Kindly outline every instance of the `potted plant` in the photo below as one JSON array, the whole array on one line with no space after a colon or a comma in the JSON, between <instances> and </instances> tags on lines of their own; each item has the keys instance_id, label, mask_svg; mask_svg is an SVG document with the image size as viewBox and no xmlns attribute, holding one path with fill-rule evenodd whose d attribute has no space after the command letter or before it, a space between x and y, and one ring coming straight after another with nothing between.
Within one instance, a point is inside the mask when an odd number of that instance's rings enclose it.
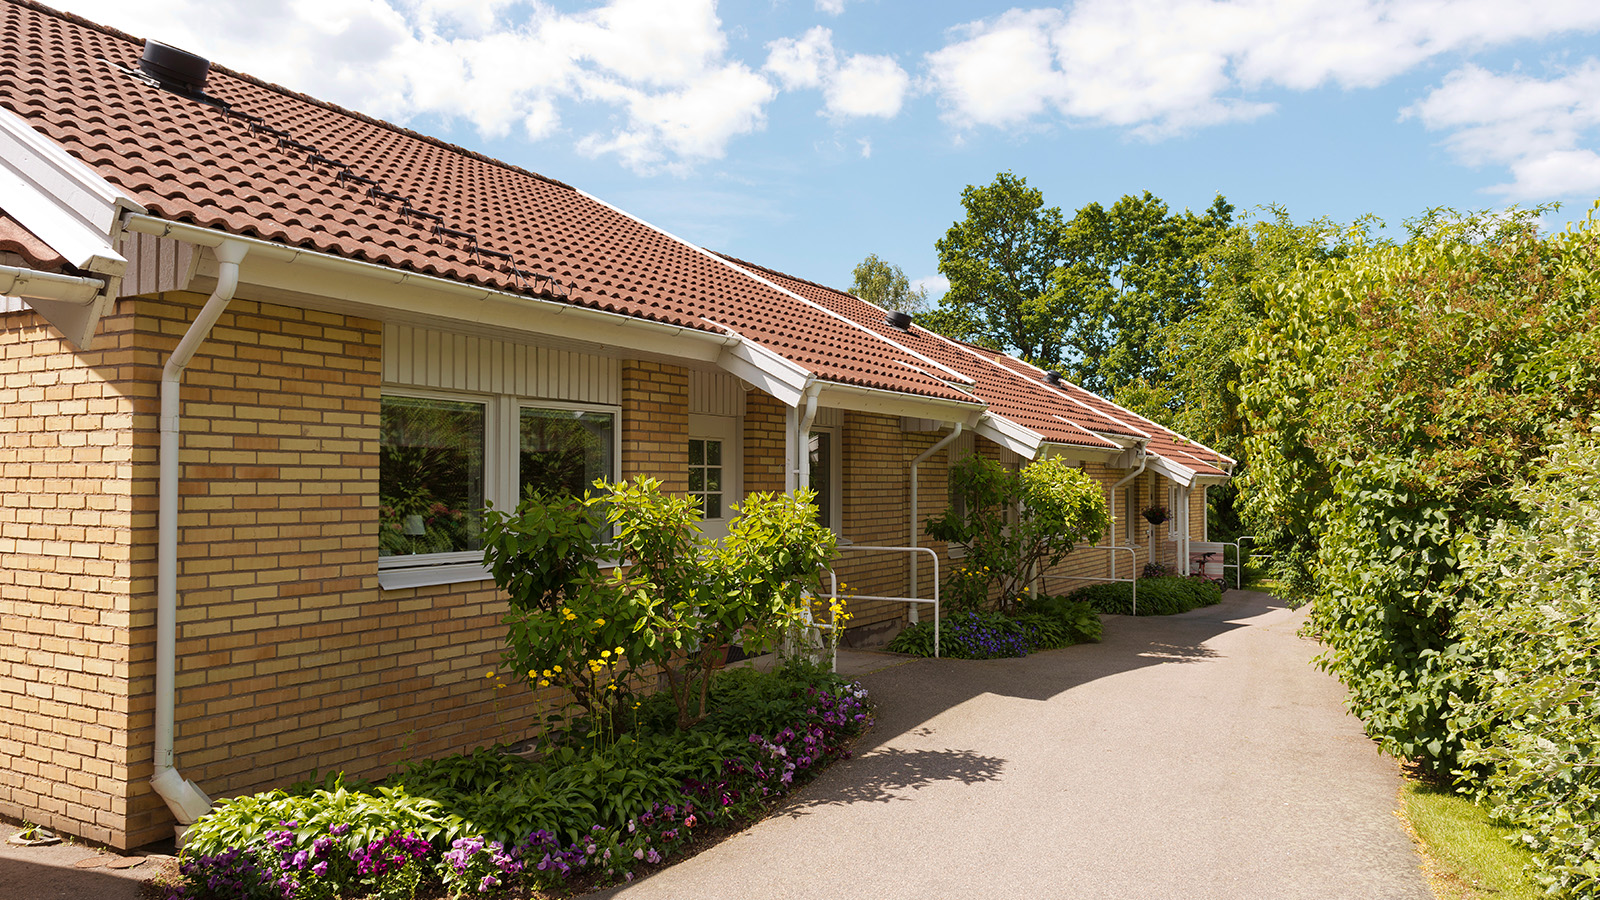
<instances>
[{"instance_id":1,"label":"potted plant","mask_svg":"<svg viewBox=\"0 0 1600 900\"><path fill-rule=\"evenodd\" d=\"M1165 522L1170 518L1168 510L1163 506L1155 505L1143 509L1141 515L1152 525L1159 525Z\"/></svg>"}]
</instances>

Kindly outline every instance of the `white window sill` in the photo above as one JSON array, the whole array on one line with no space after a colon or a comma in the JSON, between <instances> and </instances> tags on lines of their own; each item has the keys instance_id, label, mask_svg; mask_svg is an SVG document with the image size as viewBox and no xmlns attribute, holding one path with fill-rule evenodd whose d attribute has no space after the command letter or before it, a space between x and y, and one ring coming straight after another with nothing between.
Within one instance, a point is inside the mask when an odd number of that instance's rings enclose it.
<instances>
[{"instance_id":1,"label":"white window sill","mask_svg":"<svg viewBox=\"0 0 1600 900\"><path fill-rule=\"evenodd\" d=\"M386 569L380 568L378 576L380 590L393 590L491 580L492 576L483 563L460 563L455 564L426 565Z\"/></svg>"}]
</instances>

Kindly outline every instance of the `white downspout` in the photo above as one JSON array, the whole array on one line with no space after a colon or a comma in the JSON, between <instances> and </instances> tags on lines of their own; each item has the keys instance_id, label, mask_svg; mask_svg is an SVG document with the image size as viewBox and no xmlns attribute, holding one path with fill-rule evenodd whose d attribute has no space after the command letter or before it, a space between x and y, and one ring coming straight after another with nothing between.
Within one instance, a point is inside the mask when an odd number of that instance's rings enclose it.
<instances>
[{"instance_id":1,"label":"white downspout","mask_svg":"<svg viewBox=\"0 0 1600 900\"><path fill-rule=\"evenodd\" d=\"M211 799L176 770L174 762L178 515L179 511L180 388L183 372L232 298L238 284L239 265L248 251L244 243L226 240L214 249L220 266L216 287L164 366L160 390L159 448L157 614L154 774L150 782L177 819L180 845L185 828L211 808Z\"/></svg>"},{"instance_id":2,"label":"white downspout","mask_svg":"<svg viewBox=\"0 0 1600 900\"><path fill-rule=\"evenodd\" d=\"M803 410L798 413L799 420L794 433L795 447L794 490L808 487L810 482L809 433L816 417L818 397L822 385L814 379L810 379L803 391Z\"/></svg>"},{"instance_id":3,"label":"white downspout","mask_svg":"<svg viewBox=\"0 0 1600 900\"><path fill-rule=\"evenodd\" d=\"M1147 464L1147 451L1144 444L1138 444L1136 450L1136 457L1139 465L1127 476L1115 483L1110 490L1110 520L1111 524L1110 545L1115 546L1117 531L1117 493L1120 488L1137 478L1144 472ZM1111 566L1110 577L1116 578L1116 554L1114 550L1111 555Z\"/></svg>"},{"instance_id":4,"label":"white downspout","mask_svg":"<svg viewBox=\"0 0 1600 900\"><path fill-rule=\"evenodd\" d=\"M918 472L920 464L948 446L962 434L964 427L962 422L956 421L953 425L951 432L914 459L910 465L909 547L918 548L919 526L919 487ZM915 598L920 596L919 565L920 553L912 552L910 556L909 590L907 596ZM920 604L909 604L909 624L918 624Z\"/></svg>"}]
</instances>

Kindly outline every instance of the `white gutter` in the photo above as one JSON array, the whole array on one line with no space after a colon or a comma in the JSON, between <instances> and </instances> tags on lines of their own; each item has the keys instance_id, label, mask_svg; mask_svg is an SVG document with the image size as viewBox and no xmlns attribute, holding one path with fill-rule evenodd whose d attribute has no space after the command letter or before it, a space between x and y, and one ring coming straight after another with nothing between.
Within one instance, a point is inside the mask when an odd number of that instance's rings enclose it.
<instances>
[{"instance_id":1,"label":"white gutter","mask_svg":"<svg viewBox=\"0 0 1600 900\"><path fill-rule=\"evenodd\" d=\"M154 774L151 783L178 821L180 843L184 829L211 808L211 800L194 783L184 778L174 767L176 636L177 602L177 554L179 502L180 398L181 379L185 369L233 297L239 281L239 266L249 249L243 242L225 240L214 248L220 267L215 289L164 365L160 390L158 522L157 623Z\"/></svg>"},{"instance_id":2,"label":"white gutter","mask_svg":"<svg viewBox=\"0 0 1600 900\"><path fill-rule=\"evenodd\" d=\"M950 433L914 459L910 465L910 481L909 546L914 549L918 547L919 491L918 473L920 464L941 450L947 447L963 433L964 427L962 422L956 421ZM910 565L908 597L919 597L919 580L918 553L912 552ZM916 624L919 620L919 604L911 603L909 613L909 623Z\"/></svg>"},{"instance_id":3,"label":"white gutter","mask_svg":"<svg viewBox=\"0 0 1600 900\"><path fill-rule=\"evenodd\" d=\"M15 296L27 301L39 300L63 302L78 305L85 305L93 302L106 285L102 279L56 274L22 267L0 266L0 296Z\"/></svg>"},{"instance_id":4,"label":"white gutter","mask_svg":"<svg viewBox=\"0 0 1600 900\"><path fill-rule=\"evenodd\" d=\"M1148 459L1148 452L1142 442L1135 449L1138 466L1127 476L1117 482L1110 488L1110 533L1109 546L1115 546L1117 520L1116 516L1117 506L1117 491L1122 487L1140 476L1145 470ZM1111 577L1116 579L1116 555L1114 551L1111 555Z\"/></svg>"}]
</instances>

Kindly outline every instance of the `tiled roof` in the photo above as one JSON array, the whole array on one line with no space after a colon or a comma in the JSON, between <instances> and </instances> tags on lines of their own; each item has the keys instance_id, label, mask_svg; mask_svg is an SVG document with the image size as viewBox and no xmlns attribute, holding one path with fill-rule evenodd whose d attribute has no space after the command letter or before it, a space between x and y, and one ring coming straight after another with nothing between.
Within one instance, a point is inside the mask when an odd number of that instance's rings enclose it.
<instances>
[{"instance_id":1,"label":"tiled roof","mask_svg":"<svg viewBox=\"0 0 1600 900\"><path fill-rule=\"evenodd\" d=\"M1005 354L945 338L915 325L907 332L888 324L883 310L847 293L740 260L734 260L788 290L794 291L918 352L975 379L973 393L995 413L1041 434L1047 441L1085 446L1115 446L1087 432L1144 438L1149 437L1147 448L1168 461L1202 475L1224 475L1223 467L1233 461L1063 379L1055 388L1046 383L1044 371Z\"/></svg>"},{"instance_id":2,"label":"tiled roof","mask_svg":"<svg viewBox=\"0 0 1600 900\"><path fill-rule=\"evenodd\" d=\"M1128 432L1125 427L1069 402L1053 402L1024 377L969 352L960 345L916 325L906 332L888 324L883 310L852 295L741 260L733 260L783 287L815 302L972 380L974 396L988 404L992 411L1043 436L1047 441L1092 447L1111 448L1117 445L1097 435Z\"/></svg>"},{"instance_id":3,"label":"tiled roof","mask_svg":"<svg viewBox=\"0 0 1600 900\"><path fill-rule=\"evenodd\" d=\"M155 87L136 75L143 42L118 32L21 0L0 0L0 102L161 217L392 267L708 331L720 324L758 342L825 380L967 402L972 398L926 371L928 365L905 351L758 282L724 262L564 184L213 65L205 93L228 108Z\"/></svg>"},{"instance_id":4,"label":"tiled roof","mask_svg":"<svg viewBox=\"0 0 1600 900\"><path fill-rule=\"evenodd\" d=\"M1225 467L1231 467L1235 461L1148 419L1119 406L1077 385L1062 379L1060 389L1085 404L1109 417L1114 417L1151 436L1146 449L1173 463L1202 475L1226 475ZM1012 357L982 348L973 348L1015 371L1031 373L1042 380L1043 370Z\"/></svg>"},{"instance_id":5,"label":"tiled roof","mask_svg":"<svg viewBox=\"0 0 1600 900\"><path fill-rule=\"evenodd\" d=\"M32 268L49 271L58 271L67 265L68 261L58 252L20 223L8 216L4 210L0 208L0 253L13 253L19 256Z\"/></svg>"}]
</instances>

